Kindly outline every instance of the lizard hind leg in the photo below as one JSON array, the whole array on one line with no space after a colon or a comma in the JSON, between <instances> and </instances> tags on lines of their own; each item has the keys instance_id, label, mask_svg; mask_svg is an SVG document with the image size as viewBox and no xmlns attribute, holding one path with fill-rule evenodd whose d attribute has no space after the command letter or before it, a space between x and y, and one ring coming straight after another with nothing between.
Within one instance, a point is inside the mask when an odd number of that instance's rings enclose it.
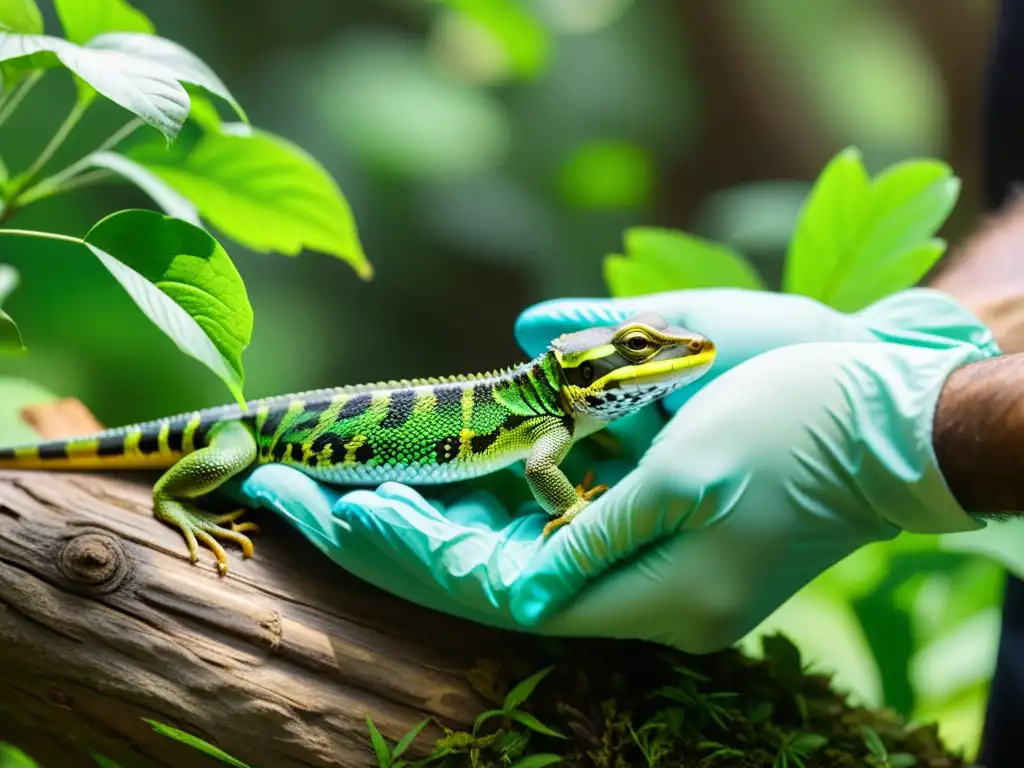
<instances>
[{"instance_id":1,"label":"lizard hind leg","mask_svg":"<svg viewBox=\"0 0 1024 768\"><path fill-rule=\"evenodd\" d=\"M216 557L219 574L224 575L227 571L227 555L217 539L234 542L240 546L244 557L251 557L254 545L244 532L257 530L254 524L235 522L246 510L238 510L221 516L203 512L188 500L214 491L227 481L253 464L257 456L256 440L248 428L240 422L226 422L214 427L208 436L207 445L185 456L167 471L154 486L155 517L180 530L187 544L190 560L194 563L198 561L200 543L210 549ZM230 522L231 528L223 527Z\"/></svg>"}]
</instances>

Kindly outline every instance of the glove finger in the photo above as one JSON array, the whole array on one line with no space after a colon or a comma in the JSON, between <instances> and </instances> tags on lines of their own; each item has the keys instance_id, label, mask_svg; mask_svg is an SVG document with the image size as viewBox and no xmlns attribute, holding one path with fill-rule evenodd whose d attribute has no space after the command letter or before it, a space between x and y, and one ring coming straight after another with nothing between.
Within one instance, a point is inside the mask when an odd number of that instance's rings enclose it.
<instances>
[{"instance_id":1,"label":"glove finger","mask_svg":"<svg viewBox=\"0 0 1024 768\"><path fill-rule=\"evenodd\" d=\"M387 588L406 598L416 594L419 603L429 594L432 607L465 616L467 611L477 618L490 617L488 623L501 619L508 625L507 588L518 576L523 564L539 545L536 520L522 518L511 521L503 528L493 529L466 526L438 515L424 513L420 508L378 497L370 503L362 496L356 504L350 495L343 498L335 508L335 515L345 521L364 547L373 551L382 572L403 574L401 579L389 578ZM532 536L519 529L534 528ZM373 581L383 586L382 579L374 576Z\"/></svg>"},{"instance_id":2,"label":"glove finger","mask_svg":"<svg viewBox=\"0 0 1024 768\"><path fill-rule=\"evenodd\" d=\"M511 590L510 609L517 621L526 626L536 626L577 597L587 585L615 566L632 557L640 550L672 535L683 526L696 504L698 499L671 497L655 488L645 478L647 474L641 466L608 491L568 525L556 531L523 568L522 574Z\"/></svg>"},{"instance_id":3,"label":"glove finger","mask_svg":"<svg viewBox=\"0 0 1024 768\"><path fill-rule=\"evenodd\" d=\"M280 464L269 464L257 468L241 482L235 481L225 485L224 490L232 499L247 506L268 509L279 515L299 530L311 541L322 550L337 546L337 535L332 510L340 493L318 483L300 471Z\"/></svg>"},{"instance_id":4,"label":"glove finger","mask_svg":"<svg viewBox=\"0 0 1024 768\"><path fill-rule=\"evenodd\" d=\"M507 511L494 495L483 491L478 491L470 493L453 504L445 511L445 516L452 522L465 527L487 531L501 530L510 524L510 517Z\"/></svg>"},{"instance_id":5,"label":"glove finger","mask_svg":"<svg viewBox=\"0 0 1024 768\"><path fill-rule=\"evenodd\" d=\"M520 347L531 357L541 354L547 349L551 341L560 335L596 325L612 325L620 323L637 312L641 302L629 299L561 299L545 301L532 306L519 315L514 326L514 335Z\"/></svg>"}]
</instances>

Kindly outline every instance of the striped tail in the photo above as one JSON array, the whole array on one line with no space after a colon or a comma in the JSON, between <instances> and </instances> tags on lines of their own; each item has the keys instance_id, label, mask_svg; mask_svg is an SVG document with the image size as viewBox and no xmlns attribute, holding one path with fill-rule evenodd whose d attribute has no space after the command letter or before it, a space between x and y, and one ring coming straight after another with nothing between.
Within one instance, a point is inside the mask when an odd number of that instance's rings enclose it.
<instances>
[{"instance_id":1,"label":"striped tail","mask_svg":"<svg viewBox=\"0 0 1024 768\"><path fill-rule=\"evenodd\" d=\"M160 469L170 467L183 456L202 446L202 435L217 418L223 409L211 409L103 431L92 435L46 441L0 449L0 469L88 470Z\"/></svg>"}]
</instances>

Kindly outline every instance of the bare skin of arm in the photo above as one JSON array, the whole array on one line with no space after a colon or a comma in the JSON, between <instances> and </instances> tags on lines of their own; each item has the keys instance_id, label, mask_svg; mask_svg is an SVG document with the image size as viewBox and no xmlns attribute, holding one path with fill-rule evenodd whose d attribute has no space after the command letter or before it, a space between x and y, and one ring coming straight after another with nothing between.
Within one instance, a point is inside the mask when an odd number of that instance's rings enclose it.
<instances>
[{"instance_id":1,"label":"bare skin of arm","mask_svg":"<svg viewBox=\"0 0 1024 768\"><path fill-rule=\"evenodd\" d=\"M940 467L950 488L962 506L971 513L998 516L1024 511L1024 199L1017 199L989 219L951 258L940 274L931 282L929 287L949 293L987 325L1006 356L965 365L950 376L940 396L934 422L933 443Z\"/></svg>"}]
</instances>

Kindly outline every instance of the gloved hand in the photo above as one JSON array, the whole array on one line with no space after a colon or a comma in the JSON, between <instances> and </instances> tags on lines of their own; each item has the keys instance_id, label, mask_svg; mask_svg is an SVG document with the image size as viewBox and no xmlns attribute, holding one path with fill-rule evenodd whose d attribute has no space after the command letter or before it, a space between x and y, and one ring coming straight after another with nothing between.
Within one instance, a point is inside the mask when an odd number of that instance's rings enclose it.
<instances>
[{"instance_id":1,"label":"gloved hand","mask_svg":"<svg viewBox=\"0 0 1024 768\"><path fill-rule=\"evenodd\" d=\"M843 315L800 297L732 290L707 290L663 294L632 301L552 301L527 310L516 327L517 337L530 355L540 352L552 337L588 324L617 322L640 309L659 311L669 321L708 335L720 351L712 372L667 405L677 412L666 422L655 412L645 416L661 430L623 478L599 476L601 482L620 480L577 519L544 542L538 535L547 517L539 512L511 517L498 500L467 485L447 506L398 484L344 493L321 486L292 469L273 465L255 470L238 489L243 500L283 514L341 566L392 593L429 607L483 623L547 634L643 638L694 652L714 651L737 640L819 572L863 545L895 536L899 531L942 532L980 528L952 499L936 466L930 440L931 418L944 380L956 367L998 352L987 330L949 297L927 290L905 291L855 315Z\"/></svg>"}]
</instances>

